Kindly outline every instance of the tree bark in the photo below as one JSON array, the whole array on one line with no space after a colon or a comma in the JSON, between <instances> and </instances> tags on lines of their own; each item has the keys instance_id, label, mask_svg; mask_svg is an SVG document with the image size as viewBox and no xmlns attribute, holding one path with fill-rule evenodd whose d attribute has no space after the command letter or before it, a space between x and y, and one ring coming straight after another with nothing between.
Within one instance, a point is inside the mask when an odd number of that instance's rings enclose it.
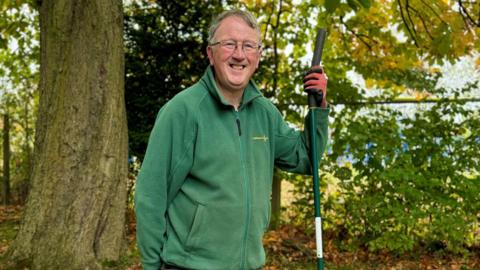
<instances>
[{"instance_id":1,"label":"tree bark","mask_svg":"<svg viewBox=\"0 0 480 270\"><path fill-rule=\"evenodd\" d=\"M277 229L280 223L281 213L281 182L282 180L280 172L278 168L275 168L274 172L272 188L271 207L271 216L270 229Z\"/></svg>"},{"instance_id":2,"label":"tree bark","mask_svg":"<svg viewBox=\"0 0 480 270\"><path fill-rule=\"evenodd\" d=\"M10 202L10 165L10 136L9 138L10 130L10 124L9 113L7 109L3 116L3 182L2 180L3 186L2 191L3 203L6 207Z\"/></svg>"},{"instance_id":3,"label":"tree bark","mask_svg":"<svg viewBox=\"0 0 480 270\"><path fill-rule=\"evenodd\" d=\"M121 0L73 0L67 1L43 0L40 7L41 58L40 79L40 101L36 129L31 186L22 223L16 238L8 252L8 257L15 265L35 269L101 269L103 261L118 260L124 249L127 171L127 130L124 97L123 17Z\"/></svg>"}]
</instances>

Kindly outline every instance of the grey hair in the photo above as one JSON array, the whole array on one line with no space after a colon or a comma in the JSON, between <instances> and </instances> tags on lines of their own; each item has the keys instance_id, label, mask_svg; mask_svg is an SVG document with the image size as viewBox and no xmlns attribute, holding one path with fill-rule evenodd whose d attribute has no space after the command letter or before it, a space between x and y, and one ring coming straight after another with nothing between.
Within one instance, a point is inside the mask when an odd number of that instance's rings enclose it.
<instances>
[{"instance_id":1,"label":"grey hair","mask_svg":"<svg viewBox=\"0 0 480 270\"><path fill-rule=\"evenodd\" d=\"M209 28L208 35L208 43L211 44L215 42L214 37L216 32L219 27L221 22L225 19L229 17L236 16L242 19L253 29L258 33L258 42L261 43L261 33L260 28L254 15L247 11L236 9L228 10L224 11L214 18L211 23Z\"/></svg>"}]
</instances>

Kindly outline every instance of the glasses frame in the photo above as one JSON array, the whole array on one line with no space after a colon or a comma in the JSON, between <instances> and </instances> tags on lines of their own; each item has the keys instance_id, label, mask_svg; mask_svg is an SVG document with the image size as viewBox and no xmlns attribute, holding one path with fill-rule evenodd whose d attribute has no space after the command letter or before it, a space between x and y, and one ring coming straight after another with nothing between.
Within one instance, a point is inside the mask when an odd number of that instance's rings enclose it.
<instances>
[{"instance_id":1,"label":"glasses frame","mask_svg":"<svg viewBox=\"0 0 480 270\"><path fill-rule=\"evenodd\" d=\"M241 43L241 47L243 52L246 54L254 54L259 53L262 47L261 43L257 43L252 41L239 41L231 39L226 39L228 40L222 40L209 44L210 47L217 46L215 45L220 45L223 49L230 52L234 52L238 47L240 42ZM247 51L245 50L245 46L246 42L248 44L250 43L255 45L253 47L254 51ZM235 47L233 48L228 48L228 45L233 45L231 44L227 44L228 42L235 43Z\"/></svg>"}]
</instances>

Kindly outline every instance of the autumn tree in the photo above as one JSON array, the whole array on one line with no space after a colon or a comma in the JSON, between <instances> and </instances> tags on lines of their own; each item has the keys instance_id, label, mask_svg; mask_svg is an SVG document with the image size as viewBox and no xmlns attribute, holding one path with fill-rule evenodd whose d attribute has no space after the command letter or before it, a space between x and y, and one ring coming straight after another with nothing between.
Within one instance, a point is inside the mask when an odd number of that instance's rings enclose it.
<instances>
[{"instance_id":1,"label":"autumn tree","mask_svg":"<svg viewBox=\"0 0 480 270\"><path fill-rule=\"evenodd\" d=\"M474 150L478 148L478 117L471 102L462 100L463 95L475 93L476 85L454 90L438 89L436 84L443 75L437 65L448 62L456 62L463 56L475 57L476 50L479 46L478 5L475 1L450 1L394 0L376 1L369 0L295 1L289 0L261 1L245 0L232 3L209 1L186 3L164 3L160 1L145 1L143 8L129 10L127 53L132 65L127 75L129 102L132 109L133 130L141 131L135 135L135 149L141 149L149 130L144 123L151 123L156 111L148 109L162 104L200 74L189 56L203 51L206 20L198 18L187 20L183 15L203 11L205 6L213 3L222 5L226 8L237 7L250 10L258 16L261 27L263 42L262 62L254 77L266 97L270 98L291 124L301 128L306 110L306 100L301 88L303 75L310 63L309 55L318 26L327 28L328 36L322 61L329 76L329 93L327 97L331 105L332 129L331 151L323 158L322 191L330 191L324 196L325 228L345 237L338 239L349 245L366 246L373 250L388 249L401 252L412 249L415 245L440 242L457 251L472 241L473 220L461 216L475 216L479 205L471 201L478 187ZM311 222L310 216L301 214L303 209L313 213L310 203L311 181L304 177L276 172L272 208L272 219L279 215L280 180L285 179L295 182L298 199L294 207L297 217L293 222ZM407 102L430 102L437 105L407 107L415 111L411 114L396 110L393 104L406 95ZM462 204L425 191L440 190L440 194L450 194ZM450 228L467 228L467 242ZM455 222L449 221L445 211L452 208L460 209L454 213ZM443 114L461 117L470 121L456 122ZM457 149L448 159L443 156L448 148ZM351 79L351 73L366 82L362 85ZM456 171L452 164L465 164L464 169ZM198 32L190 25L194 21L198 23ZM408 216L401 206L409 204ZM453 187L449 183L453 178L459 184ZM203 48L193 49L186 55L184 48ZM461 150L462 144L472 151ZM162 60L171 64L158 65ZM421 193L420 198L409 195ZM434 183L427 179L441 179ZM387 105L377 106L383 100ZM416 131L424 133L416 137ZM426 222L431 215L432 223ZM148 13L156 15L142 17Z\"/></svg>"},{"instance_id":2,"label":"autumn tree","mask_svg":"<svg viewBox=\"0 0 480 270\"><path fill-rule=\"evenodd\" d=\"M244 1L248 7L259 12L266 38L263 58L275 59L262 71L260 82L261 87L277 91L274 100L293 124L301 125L303 98L299 99L302 72L309 67L304 57L311 47L317 27L325 27L329 33L324 53L323 63L329 75L329 93L327 97L331 105L332 125L331 150L322 162L322 191L327 193L323 198L326 228L336 234L338 241L351 248L367 247L372 250L409 251L422 245L437 246L456 252L463 251L475 243L476 216L480 208L473 196L479 191L478 159L474 154L479 145L478 123L479 119L474 100L466 101L464 97L475 93L479 82L456 89L437 89L437 82L442 75L437 65L447 62L456 62L463 56L476 57L479 41L478 14L480 6L474 1L372 1L368 0L336 1ZM286 176L296 183L297 202L294 209L305 211L294 220L312 225L311 180L296 176ZM407 107L415 111L407 113L392 106L402 96L408 96L411 102L430 102L437 105ZM364 86L348 78L353 72L366 81ZM376 106L375 101L386 101L386 106Z\"/></svg>"},{"instance_id":3,"label":"autumn tree","mask_svg":"<svg viewBox=\"0 0 480 270\"><path fill-rule=\"evenodd\" d=\"M7 254L14 267L26 267L32 269L100 269L102 261L118 259L121 254L124 239L127 163L127 132L123 90L123 54L122 31L123 18L121 1L60 1L46 0L40 2L41 59L40 64L40 100L35 139L34 164L31 179L31 188L18 234Z\"/></svg>"}]
</instances>

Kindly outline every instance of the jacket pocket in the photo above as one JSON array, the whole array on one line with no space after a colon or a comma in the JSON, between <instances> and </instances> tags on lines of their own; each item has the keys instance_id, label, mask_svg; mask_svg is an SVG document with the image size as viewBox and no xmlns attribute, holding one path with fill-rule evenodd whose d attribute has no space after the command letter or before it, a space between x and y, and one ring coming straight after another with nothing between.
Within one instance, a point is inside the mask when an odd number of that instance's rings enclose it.
<instances>
[{"instance_id":1,"label":"jacket pocket","mask_svg":"<svg viewBox=\"0 0 480 270\"><path fill-rule=\"evenodd\" d=\"M268 228L268 221L270 214L270 208L268 203L261 203L263 204L253 205L252 208L252 214L251 223L249 231L248 243L247 254L247 261L249 265L256 267L261 267L265 262L265 253L262 240L265 232Z\"/></svg>"},{"instance_id":2,"label":"jacket pocket","mask_svg":"<svg viewBox=\"0 0 480 270\"><path fill-rule=\"evenodd\" d=\"M245 246L244 239L245 229L243 205L213 205L198 205L192 225L185 244L186 249L189 254L188 264L193 265L202 266L202 269L232 269L232 265L240 262L240 254Z\"/></svg>"},{"instance_id":3,"label":"jacket pocket","mask_svg":"<svg viewBox=\"0 0 480 270\"><path fill-rule=\"evenodd\" d=\"M202 232L201 232L203 216L204 216L203 211L204 207L200 204L197 204L192 224L189 231L185 244L187 248L193 247L197 241L196 241L198 237Z\"/></svg>"}]
</instances>

